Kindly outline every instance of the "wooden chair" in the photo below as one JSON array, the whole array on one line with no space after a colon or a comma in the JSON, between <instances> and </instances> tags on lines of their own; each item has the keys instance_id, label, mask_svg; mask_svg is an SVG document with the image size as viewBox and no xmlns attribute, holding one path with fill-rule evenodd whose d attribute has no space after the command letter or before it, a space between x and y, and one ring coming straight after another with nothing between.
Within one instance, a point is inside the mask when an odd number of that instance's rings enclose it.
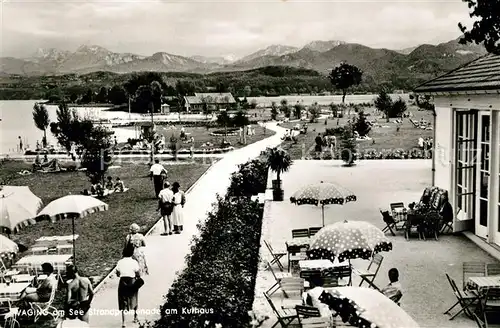
<instances>
[{"instance_id":1,"label":"wooden chair","mask_svg":"<svg viewBox=\"0 0 500 328\"><path fill-rule=\"evenodd\" d=\"M292 230L292 238L308 238L309 236L309 229L296 229Z\"/></svg>"},{"instance_id":2,"label":"wooden chair","mask_svg":"<svg viewBox=\"0 0 500 328\"><path fill-rule=\"evenodd\" d=\"M354 271L361 279L361 281L359 285L361 287L366 281L372 288L373 286L375 289L379 289L374 285L374 281L378 273L381 266L381 264L383 260L383 256L379 254L375 254L373 257L366 270L360 269L354 269Z\"/></svg>"},{"instance_id":3,"label":"wooden chair","mask_svg":"<svg viewBox=\"0 0 500 328\"><path fill-rule=\"evenodd\" d=\"M285 297L287 298L300 299L302 298L302 294L304 290L304 279L303 279L299 277L290 277L292 278L287 278L281 279L279 283L279 287L282 291Z\"/></svg>"},{"instance_id":4,"label":"wooden chair","mask_svg":"<svg viewBox=\"0 0 500 328\"><path fill-rule=\"evenodd\" d=\"M319 276L320 278L322 274L320 270L301 270L300 273L300 277L304 279L305 280L304 285L304 290L306 290L310 288L310 286L309 282L311 277Z\"/></svg>"},{"instance_id":5,"label":"wooden chair","mask_svg":"<svg viewBox=\"0 0 500 328\"><path fill-rule=\"evenodd\" d=\"M333 279L337 279L337 286L351 286L352 284L352 268L350 267L341 267L337 268L331 269L324 271L324 279L330 279L330 281L333 281Z\"/></svg>"},{"instance_id":6,"label":"wooden chair","mask_svg":"<svg viewBox=\"0 0 500 328\"><path fill-rule=\"evenodd\" d=\"M310 227L309 230L309 237L312 237L323 228L321 227Z\"/></svg>"},{"instance_id":7,"label":"wooden chair","mask_svg":"<svg viewBox=\"0 0 500 328\"><path fill-rule=\"evenodd\" d=\"M489 263L487 264L486 265L486 276L495 276L500 275L500 264L498 263Z\"/></svg>"},{"instance_id":8,"label":"wooden chair","mask_svg":"<svg viewBox=\"0 0 500 328\"><path fill-rule=\"evenodd\" d=\"M476 313L472 313L474 321L476 322L478 328L487 328L486 324L480 319Z\"/></svg>"},{"instance_id":9,"label":"wooden chair","mask_svg":"<svg viewBox=\"0 0 500 328\"><path fill-rule=\"evenodd\" d=\"M393 236L395 236L393 229L397 231L397 229L396 222L392 216L389 212L390 211L384 211L380 210L383 220L386 225L386 227L381 230L385 233L388 231L390 231Z\"/></svg>"},{"instance_id":10,"label":"wooden chair","mask_svg":"<svg viewBox=\"0 0 500 328\"><path fill-rule=\"evenodd\" d=\"M282 279L288 278L292 277L291 273L287 272L279 272L275 273L270 262L267 262L267 265L273 276L275 280L275 284L269 288L266 292L269 296L273 295L279 288L280 283Z\"/></svg>"},{"instance_id":11,"label":"wooden chair","mask_svg":"<svg viewBox=\"0 0 500 328\"><path fill-rule=\"evenodd\" d=\"M401 208L405 208L404 203L402 202L398 202L394 203L391 203L390 205L391 211L395 211L397 209Z\"/></svg>"},{"instance_id":12,"label":"wooden chair","mask_svg":"<svg viewBox=\"0 0 500 328\"><path fill-rule=\"evenodd\" d=\"M499 318L498 314L500 311L500 288L489 288L486 293L484 302L483 306L484 324L486 328L488 328L488 313L492 312L496 318Z\"/></svg>"},{"instance_id":13,"label":"wooden chair","mask_svg":"<svg viewBox=\"0 0 500 328\"><path fill-rule=\"evenodd\" d=\"M284 269L284 268L281 262L281 258L288 254L287 253L287 252L282 251L278 252L275 252L270 244L266 241L264 241L264 242L270 253L273 259L271 260L270 265L272 265L276 263L282 272Z\"/></svg>"},{"instance_id":14,"label":"wooden chair","mask_svg":"<svg viewBox=\"0 0 500 328\"><path fill-rule=\"evenodd\" d=\"M285 328L289 326L293 321L297 319L297 315L289 310L285 309L282 309L278 310L274 304L269 296L265 293L263 294L270 305L277 318L277 322L270 328L273 328L277 326L277 325L281 325L282 328Z\"/></svg>"},{"instance_id":15,"label":"wooden chair","mask_svg":"<svg viewBox=\"0 0 500 328\"><path fill-rule=\"evenodd\" d=\"M469 308L474 305L475 305L480 301L480 297L478 295L468 291L461 292L458 288L454 280L447 274L446 275L448 280L456 298L457 298L457 302L447 310L444 314L449 314L452 309L459 305L461 306L461 310L451 317L450 320L453 320L457 316L463 312L470 317L472 314Z\"/></svg>"},{"instance_id":16,"label":"wooden chair","mask_svg":"<svg viewBox=\"0 0 500 328\"><path fill-rule=\"evenodd\" d=\"M486 264L483 262L463 262L463 290L467 290L467 283L469 278L472 277L481 277L486 276Z\"/></svg>"},{"instance_id":17,"label":"wooden chair","mask_svg":"<svg viewBox=\"0 0 500 328\"><path fill-rule=\"evenodd\" d=\"M323 317L322 318L318 308L314 307L301 305L297 305L295 308L297 315L300 327L305 328L330 328L330 323L328 318Z\"/></svg>"},{"instance_id":18,"label":"wooden chair","mask_svg":"<svg viewBox=\"0 0 500 328\"><path fill-rule=\"evenodd\" d=\"M293 266L298 265L298 262L302 260L306 260L307 259L307 255L306 253L307 249L306 247L298 246L289 246L287 242L286 244L285 242L288 253L288 271L290 272Z\"/></svg>"}]
</instances>

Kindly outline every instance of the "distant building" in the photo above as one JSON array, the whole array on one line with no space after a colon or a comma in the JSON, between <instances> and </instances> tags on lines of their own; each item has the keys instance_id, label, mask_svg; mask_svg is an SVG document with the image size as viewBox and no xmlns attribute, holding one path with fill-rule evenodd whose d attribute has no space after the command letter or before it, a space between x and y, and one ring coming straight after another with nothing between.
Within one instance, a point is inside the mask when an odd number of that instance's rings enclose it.
<instances>
[{"instance_id":1,"label":"distant building","mask_svg":"<svg viewBox=\"0 0 500 328\"><path fill-rule=\"evenodd\" d=\"M435 108L433 172L433 185L448 190L450 202L454 213L458 213L454 219L453 226L455 232L467 230L484 239L487 243L500 245L500 55L486 55L445 75L430 81L416 88L415 93L434 97Z\"/></svg>"},{"instance_id":2,"label":"distant building","mask_svg":"<svg viewBox=\"0 0 500 328\"><path fill-rule=\"evenodd\" d=\"M223 108L225 109L229 109L237 103L231 93L195 93L194 96L184 96L185 103L185 107L186 111L202 111L204 103L207 104L210 111Z\"/></svg>"},{"instance_id":3,"label":"distant building","mask_svg":"<svg viewBox=\"0 0 500 328\"><path fill-rule=\"evenodd\" d=\"M165 103L166 104L162 104L161 106L161 110L160 113L163 114L169 114L170 112L170 107L169 105Z\"/></svg>"}]
</instances>

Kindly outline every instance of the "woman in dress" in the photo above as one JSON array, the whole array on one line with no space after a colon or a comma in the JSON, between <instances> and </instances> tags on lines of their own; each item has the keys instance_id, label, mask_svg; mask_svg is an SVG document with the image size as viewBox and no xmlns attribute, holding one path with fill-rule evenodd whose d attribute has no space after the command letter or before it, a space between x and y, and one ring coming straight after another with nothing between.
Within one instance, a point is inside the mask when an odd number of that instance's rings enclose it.
<instances>
[{"instance_id":1,"label":"woman in dress","mask_svg":"<svg viewBox=\"0 0 500 328\"><path fill-rule=\"evenodd\" d=\"M134 247L128 245L123 252L123 258L118 261L116 268L116 274L120 279L118 289L118 305L122 315L122 327L125 327L125 311L134 311L134 322L138 322L137 314L138 304L138 289L136 284L136 280L141 277L139 263L131 257L134 255Z\"/></svg>"},{"instance_id":2,"label":"woman in dress","mask_svg":"<svg viewBox=\"0 0 500 328\"><path fill-rule=\"evenodd\" d=\"M185 202L185 196L184 192L180 190L180 185L178 182L174 182L172 186L172 190L174 194L173 200L174 206L172 214L172 221L174 228L174 233L179 234L183 229L183 209Z\"/></svg>"},{"instance_id":3,"label":"woman in dress","mask_svg":"<svg viewBox=\"0 0 500 328\"><path fill-rule=\"evenodd\" d=\"M125 249L130 245L133 249L133 258L140 264L141 274L149 275L146 259L144 252L144 248L146 245L145 241L145 237L140 233L140 227L135 223L130 226L129 233L126 238L125 245Z\"/></svg>"}]
</instances>

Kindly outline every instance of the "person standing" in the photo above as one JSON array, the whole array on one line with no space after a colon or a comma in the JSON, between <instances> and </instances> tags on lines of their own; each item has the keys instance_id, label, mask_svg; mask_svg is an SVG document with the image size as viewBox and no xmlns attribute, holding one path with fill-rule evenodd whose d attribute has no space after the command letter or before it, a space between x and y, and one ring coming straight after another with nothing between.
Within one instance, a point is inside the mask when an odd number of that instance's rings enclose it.
<instances>
[{"instance_id":1,"label":"person standing","mask_svg":"<svg viewBox=\"0 0 500 328\"><path fill-rule=\"evenodd\" d=\"M18 136L19 144L19 151L22 152L24 148L23 149L23 144L22 137L20 136Z\"/></svg>"},{"instance_id":2,"label":"person standing","mask_svg":"<svg viewBox=\"0 0 500 328\"><path fill-rule=\"evenodd\" d=\"M89 317L88 312L94 296L94 292L91 281L88 278L80 276L76 266L72 264L67 266L66 275L68 279L66 312L76 312L76 317L81 320L87 323L89 322Z\"/></svg>"},{"instance_id":3,"label":"person standing","mask_svg":"<svg viewBox=\"0 0 500 328\"><path fill-rule=\"evenodd\" d=\"M138 304L138 290L137 281L141 276L139 263L132 258L134 251L133 247L127 246L123 252L123 258L117 262L115 273L120 279L118 289L118 306L122 316L122 327L125 328L125 311L134 311L134 322L138 322L137 314Z\"/></svg>"},{"instance_id":4,"label":"person standing","mask_svg":"<svg viewBox=\"0 0 500 328\"><path fill-rule=\"evenodd\" d=\"M173 197L173 201L174 205L172 213L172 222L174 226L174 233L179 234L183 229L183 209L185 202L185 196L184 192L180 190L180 185L178 182L174 182L172 187Z\"/></svg>"},{"instance_id":5,"label":"person standing","mask_svg":"<svg viewBox=\"0 0 500 328\"><path fill-rule=\"evenodd\" d=\"M159 204L158 208L160 211L163 220L164 226L164 233L161 235L172 235L172 227L171 216L173 211L174 203L173 204L174 197L174 193L170 188L170 184L165 181L164 188L159 195Z\"/></svg>"},{"instance_id":6,"label":"person standing","mask_svg":"<svg viewBox=\"0 0 500 328\"><path fill-rule=\"evenodd\" d=\"M129 234L126 236L126 240L124 250L128 247L133 247L133 254L132 258L138 262L140 267L141 274L148 274L148 268L144 251L145 245L146 247L145 238L140 232L140 228L138 224L135 223L130 226L129 230Z\"/></svg>"},{"instance_id":7,"label":"person standing","mask_svg":"<svg viewBox=\"0 0 500 328\"><path fill-rule=\"evenodd\" d=\"M160 164L158 159L155 159L155 164L152 165L150 169L150 177L154 184L156 198L158 198L159 194L163 187L163 180L167 178L167 174L168 172L164 167L164 166Z\"/></svg>"}]
</instances>

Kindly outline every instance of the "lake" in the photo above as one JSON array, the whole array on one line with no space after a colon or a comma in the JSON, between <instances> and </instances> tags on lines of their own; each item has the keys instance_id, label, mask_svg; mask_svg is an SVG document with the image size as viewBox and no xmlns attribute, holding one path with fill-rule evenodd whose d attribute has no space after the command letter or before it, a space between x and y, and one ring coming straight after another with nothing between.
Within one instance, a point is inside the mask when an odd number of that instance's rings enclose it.
<instances>
[{"instance_id":1,"label":"lake","mask_svg":"<svg viewBox=\"0 0 500 328\"><path fill-rule=\"evenodd\" d=\"M34 126L32 114L33 106L37 100L9 100L0 102L0 154L18 153L19 143L18 136L22 137L24 147L34 149L37 141L41 141L43 133ZM316 102L321 105L328 105L331 103L341 103L341 96L337 95L329 96L306 96L253 97L247 97L249 102L255 99L259 107L269 107L273 101L279 104L282 99L287 99L289 104L292 105L298 102L304 105L310 105ZM106 111L106 108L92 108L78 107L77 112L81 115L93 118L114 119L128 119L130 114L123 112L112 112ZM375 99L377 95L346 95L346 103L362 103L371 102ZM129 130L119 129L115 129L116 134L120 142L134 136ZM50 121L53 122L57 120L56 112L57 106L47 106L49 114ZM406 101L410 100L408 94L394 94L390 96L395 100L400 97ZM49 143L55 144L56 140L48 130L47 137ZM139 114L132 114L130 118L134 119L144 117Z\"/></svg>"}]
</instances>

